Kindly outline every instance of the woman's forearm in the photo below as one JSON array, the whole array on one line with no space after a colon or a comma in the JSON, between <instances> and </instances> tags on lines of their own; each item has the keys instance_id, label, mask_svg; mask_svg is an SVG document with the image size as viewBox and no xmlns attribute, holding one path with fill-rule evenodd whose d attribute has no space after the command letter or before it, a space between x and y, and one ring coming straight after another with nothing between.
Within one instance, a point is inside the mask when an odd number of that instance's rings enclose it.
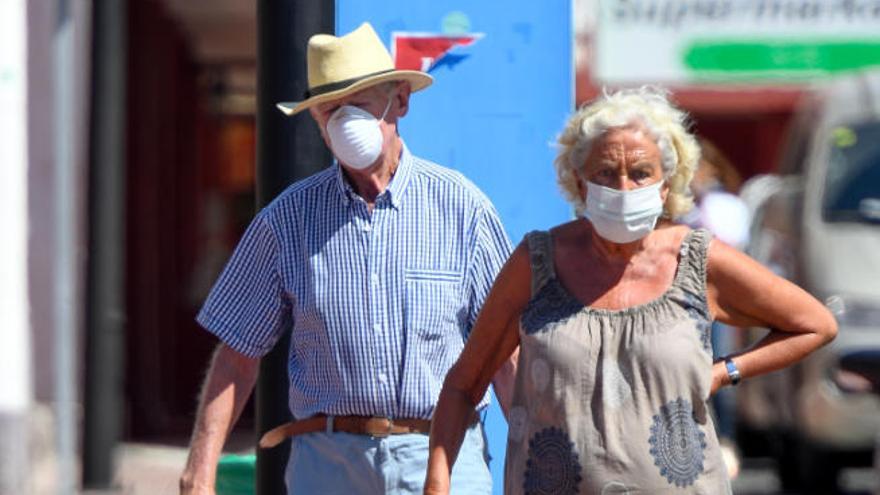
<instances>
[{"instance_id":1,"label":"woman's forearm","mask_svg":"<svg viewBox=\"0 0 880 495\"><path fill-rule=\"evenodd\" d=\"M429 458L424 493L433 495L448 494L450 489L450 475L466 431L475 413L475 407L468 394L450 384L453 373L449 374L441 392L432 420L429 448Z\"/></svg>"},{"instance_id":2,"label":"woman's forearm","mask_svg":"<svg viewBox=\"0 0 880 495\"><path fill-rule=\"evenodd\" d=\"M430 438L428 466L424 494L449 494L451 471L459 451L466 430L474 417L475 407L484 395L498 371L519 345L518 323L520 314L530 298L530 261L526 246L520 244L500 272L489 293L457 362L448 372L433 415ZM512 383L512 377L507 380L509 384L502 384L502 395L510 395L505 393Z\"/></svg>"},{"instance_id":3,"label":"woman's forearm","mask_svg":"<svg viewBox=\"0 0 880 495\"><path fill-rule=\"evenodd\" d=\"M791 333L773 329L753 346L747 350L731 356L743 379L764 374L781 369L797 362L827 343L835 336L837 328L833 318L828 318L827 323L821 328L814 331L799 333ZM713 372L713 392L719 388L731 384L723 361L715 364Z\"/></svg>"},{"instance_id":4,"label":"woman's forearm","mask_svg":"<svg viewBox=\"0 0 880 495\"><path fill-rule=\"evenodd\" d=\"M713 241L710 248L707 270L707 280L710 312L720 321L738 327L764 327L774 329L751 348L732 357L743 379L775 371L795 363L835 338L837 331L837 324L834 317L823 304L801 288L775 274L749 257L719 241ZM722 363L716 363L713 373L713 390L730 382Z\"/></svg>"}]
</instances>

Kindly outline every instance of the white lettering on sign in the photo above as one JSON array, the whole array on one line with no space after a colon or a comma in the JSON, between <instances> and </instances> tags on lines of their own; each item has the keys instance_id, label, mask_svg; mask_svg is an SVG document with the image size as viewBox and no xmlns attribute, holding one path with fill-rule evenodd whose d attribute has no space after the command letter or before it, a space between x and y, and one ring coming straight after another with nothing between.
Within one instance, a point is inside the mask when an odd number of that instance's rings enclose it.
<instances>
[{"instance_id":1,"label":"white lettering on sign","mask_svg":"<svg viewBox=\"0 0 880 495\"><path fill-rule=\"evenodd\" d=\"M609 84L636 84L651 83L674 84L711 80L716 83L729 76L738 83L753 80L766 83L769 78L799 77L804 81L840 70L848 70L880 64L880 0L600 0L594 4L597 11L593 73L598 82Z\"/></svg>"},{"instance_id":2,"label":"white lettering on sign","mask_svg":"<svg viewBox=\"0 0 880 495\"><path fill-rule=\"evenodd\" d=\"M784 22L789 23L806 23L825 22L862 23L880 20L880 0L840 0L828 1L806 0L618 0L610 3L613 19L622 25L628 23L676 29L689 23L756 23L760 25L766 23Z\"/></svg>"}]
</instances>

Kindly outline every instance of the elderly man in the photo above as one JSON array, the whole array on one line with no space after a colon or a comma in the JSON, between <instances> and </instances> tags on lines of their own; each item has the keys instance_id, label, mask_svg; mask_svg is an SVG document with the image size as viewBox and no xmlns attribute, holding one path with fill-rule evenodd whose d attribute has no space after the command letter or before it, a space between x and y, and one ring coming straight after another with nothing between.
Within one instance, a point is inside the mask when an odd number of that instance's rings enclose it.
<instances>
[{"instance_id":1,"label":"elderly man","mask_svg":"<svg viewBox=\"0 0 880 495\"><path fill-rule=\"evenodd\" d=\"M334 166L290 186L255 217L198 316L199 324L222 340L211 364L203 391L187 466L181 478L182 493L213 493L216 464L227 434L252 390L260 361L286 329L291 329L289 407L296 420L266 433L260 445L268 449L290 436L293 441L286 476L289 493L421 493L427 461L430 421L445 375L458 356L498 270L510 253L510 245L491 202L462 175L412 155L398 134L398 122L408 112L410 93L431 85L431 77L419 71L394 70L392 59L371 27L365 24L346 36L315 35L308 42L309 90L303 102L278 104L288 116L308 109L337 160ZM481 423L472 417L453 478L453 490L462 493L488 493L492 490ZM507 370L494 379L502 403L513 376Z\"/></svg>"}]
</instances>

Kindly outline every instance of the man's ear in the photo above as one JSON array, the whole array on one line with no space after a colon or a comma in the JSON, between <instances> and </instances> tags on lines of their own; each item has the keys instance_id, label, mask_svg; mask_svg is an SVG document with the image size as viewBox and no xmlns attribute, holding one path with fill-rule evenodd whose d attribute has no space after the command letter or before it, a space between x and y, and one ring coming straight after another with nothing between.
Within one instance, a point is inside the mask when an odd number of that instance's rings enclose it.
<instances>
[{"instance_id":1,"label":"man's ear","mask_svg":"<svg viewBox=\"0 0 880 495\"><path fill-rule=\"evenodd\" d=\"M330 147L330 143L329 138L326 134L325 128L320 119L320 115L315 107L311 107L308 109L313 121L318 129L321 136L325 143L328 148Z\"/></svg>"},{"instance_id":2,"label":"man's ear","mask_svg":"<svg viewBox=\"0 0 880 495\"><path fill-rule=\"evenodd\" d=\"M408 104L411 92L411 88L409 83L405 81L400 81L398 85L395 95L398 107L398 112L397 114L398 118L404 117L408 112Z\"/></svg>"},{"instance_id":3,"label":"man's ear","mask_svg":"<svg viewBox=\"0 0 880 495\"><path fill-rule=\"evenodd\" d=\"M308 110L314 122L320 126L318 113L315 107L313 106L308 108Z\"/></svg>"}]
</instances>

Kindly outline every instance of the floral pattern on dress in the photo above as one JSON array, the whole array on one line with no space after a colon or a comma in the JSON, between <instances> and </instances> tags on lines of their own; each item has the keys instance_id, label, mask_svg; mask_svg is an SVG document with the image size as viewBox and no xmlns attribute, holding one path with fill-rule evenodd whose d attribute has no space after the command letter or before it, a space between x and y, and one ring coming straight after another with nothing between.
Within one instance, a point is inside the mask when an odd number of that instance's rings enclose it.
<instances>
[{"instance_id":1,"label":"floral pattern on dress","mask_svg":"<svg viewBox=\"0 0 880 495\"><path fill-rule=\"evenodd\" d=\"M704 350L711 355L713 351L711 340L712 324L711 316L709 315L706 302L700 298L688 293L685 293L682 303L690 318L694 321L698 335Z\"/></svg>"},{"instance_id":2,"label":"floral pattern on dress","mask_svg":"<svg viewBox=\"0 0 880 495\"><path fill-rule=\"evenodd\" d=\"M521 325L525 334L532 334L549 328L570 318L582 310L584 306L570 296L556 279L552 279L542 287L527 305L522 314Z\"/></svg>"},{"instance_id":3,"label":"floral pattern on dress","mask_svg":"<svg viewBox=\"0 0 880 495\"><path fill-rule=\"evenodd\" d=\"M705 450L707 445L705 432L701 431L694 417L693 409L689 401L679 398L663 405L658 414L654 415L649 437L650 452L661 475L671 484L681 487L692 485L704 469Z\"/></svg>"},{"instance_id":4,"label":"floral pattern on dress","mask_svg":"<svg viewBox=\"0 0 880 495\"><path fill-rule=\"evenodd\" d=\"M579 493L579 485L582 479L582 469L578 455L574 449L574 445L565 431L555 427L549 427L535 433L529 441L528 458L524 475L523 487L525 495L566 495Z\"/></svg>"}]
</instances>

